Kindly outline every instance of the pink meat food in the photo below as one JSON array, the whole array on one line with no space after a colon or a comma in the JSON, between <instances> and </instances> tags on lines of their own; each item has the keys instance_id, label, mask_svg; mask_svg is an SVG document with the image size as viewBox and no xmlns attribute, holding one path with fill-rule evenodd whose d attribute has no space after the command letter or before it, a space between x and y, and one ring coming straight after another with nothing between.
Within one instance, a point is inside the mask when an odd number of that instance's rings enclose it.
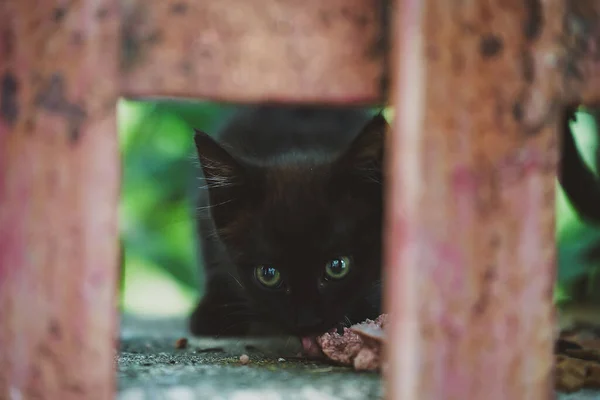
<instances>
[{"instance_id":1,"label":"pink meat food","mask_svg":"<svg viewBox=\"0 0 600 400\"><path fill-rule=\"evenodd\" d=\"M384 361L382 357L382 350L385 340L384 330L387 319L387 314L382 314L375 321L367 320L362 323L353 326L349 328L344 328L343 334L341 335L334 331L325 334L315 339L307 338L303 338L302 342L306 355L310 357L315 358L323 355L331 360L344 365L352 366L357 370L378 370L385 369Z\"/></svg>"}]
</instances>

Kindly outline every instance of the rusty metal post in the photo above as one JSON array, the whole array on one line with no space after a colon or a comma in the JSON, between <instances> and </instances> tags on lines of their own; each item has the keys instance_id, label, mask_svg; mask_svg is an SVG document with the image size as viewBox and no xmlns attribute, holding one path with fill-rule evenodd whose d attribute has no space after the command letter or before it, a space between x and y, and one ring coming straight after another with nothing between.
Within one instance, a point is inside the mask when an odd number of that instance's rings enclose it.
<instances>
[{"instance_id":1,"label":"rusty metal post","mask_svg":"<svg viewBox=\"0 0 600 400\"><path fill-rule=\"evenodd\" d=\"M557 130L564 59L561 42L564 12L562 1L491 1L400 0L396 9L393 91L395 108L394 131L390 148L390 181L386 256L388 269L387 306L392 315L389 355L391 363L387 381L388 399L525 400L552 398L553 307L552 302L555 262L554 225L554 184L558 151Z\"/></svg>"},{"instance_id":2,"label":"rusty metal post","mask_svg":"<svg viewBox=\"0 0 600 400\"><path fill-rule=\"evenodd\" d=\"M113 397L116 311L115 293L117 278L117 213L120 170L115 120L115 111L118 92L118 13L116 0L62 1L5 0L0 3L0 399L108 399Z\"/></svg>"},{"instance_id":3,"label":"rusty metal post","mask_svg":"<svg viewBox=\"0 0 600 400\"><path fill-rule=\"evenodd\" d=\"M160 95L165 96L200 97L216 101L253 102L263 101L332 103L345 104L383 101L382 91L387 85L385 25L382 21L386 14L386 0L231 0L182 2L178 0L151 1L133 0L124 2L123 16L126 21L123 32L122 88L125 96L139 97Z\"/></svg>"}]
</instances>

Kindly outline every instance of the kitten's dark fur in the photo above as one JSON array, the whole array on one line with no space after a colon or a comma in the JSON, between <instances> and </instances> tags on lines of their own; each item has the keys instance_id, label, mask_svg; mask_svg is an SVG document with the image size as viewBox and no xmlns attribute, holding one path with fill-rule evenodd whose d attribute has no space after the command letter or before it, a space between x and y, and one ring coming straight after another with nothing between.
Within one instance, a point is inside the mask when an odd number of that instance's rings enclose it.
<instances>
[{"instance_id":1,"label":"kitten's dark fur","mask_svg":"<svg viewBox=\"0 0 600 400\"><path fill-rule=\"evenodd\" d=\"M191 317L190 327L193 334L205 336L284 334L307 335L322 333L343 323L355 323L380 314L383 186L382 160L387 123L381 114L374 116L365 109L269 106L244 106L214 140L203 132L196 132L195 141L207 189L201 190L198 229L206 279L205 295ZM329 260L347 256L352 262L347 276L339 281L325 279L325 266ZM260 284L254 274L255 268L262 265L278 268L283 282L277 289L269 289Z\"/></svg>"}]
</instances>

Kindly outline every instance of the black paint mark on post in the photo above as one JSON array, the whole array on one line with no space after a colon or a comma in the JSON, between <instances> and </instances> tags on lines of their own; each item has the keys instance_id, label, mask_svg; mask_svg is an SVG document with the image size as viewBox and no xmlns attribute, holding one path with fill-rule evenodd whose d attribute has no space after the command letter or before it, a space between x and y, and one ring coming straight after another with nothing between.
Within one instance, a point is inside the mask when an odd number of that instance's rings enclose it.
<instances>
[{"instance_id":1,"label":"black paint mark on post","mask_svg":"<svg viewBox=\"0 0 600 400\"><path fill-rule=\"evenodd\" d=\"M121 67L122 71L126 72L143 63L145 56L149 47L160 42L163 37L161 30L155 30L149 33L143 32L143 28L147 27L147 12L143 6L135 5L134 6L123 10L123 19L129 22L122 25L121 38Z\"/></svg>"},{"instance_id":2,"label":"black paint mark on post","mask_svg":"<svg viewBox=\"0 0 600 400\"><path fill-rule=\"evenodd\" d=\"M186 13L188 9L188 4L187 4L184 2L177 2L179 3L172 4L170 8L171 13L176 14L180 14L182 15Z\"/></svg>"},{"instance_id":3,"label":"black paint mark on post","mask_svg":"<svg viewBox=\"0 0 600 400\"><path fill-rule=\"evenodd\" d=\"M54 319L52 319L49 324L48 329L49 334L54 338L60 340L62 337L62 331L60 325L58 321Z\"/></svg>"},{"instance_id":4,"label":"black paint mark on post","mask_svg":"<svg viewBox=\"0 0 600 400\"><path fill-rule=\"evenodd\" d=\"M66 119L68 125L69 139L75 144L79 138L81 126L87 116L85 110L79 105L68 101L65 95L65 81L63 76L57 73L51 76L36 96L35 101L36 106L52 114L61 116Z\"/></svg>"},{"instance_id":5,"label":"black paint mark on post","mask_svg":"<svg viewBox=\"0 0 600 400\"><path fill-rule=\"evenodd\" d=\"M4 49L3 54L6 59L8 59L12 57L14 50L14 46L15 38L14 31L10 29L10 26L6 26L2 32L0 39L2 42L0 46Z\"/></svg>"},{"instance_id":6,"label":"black paint mark on post","mask_svg":"<svg viewBox=\"0 0 600 400\"><path fill-rule=\"evenodd\" d=\"M18 96L19 88L19 83L16 77L10 72L4 73L4 75L0 83L0 116L7 121L10 126L14 126L18 118L19 112Z\"/></svg>"},{"instance_id":7,"label":"black paint mark on post","mask_svg":"<svg viewBox=\"0 0 600 400\"><path fill-rule=\"evenodd\" d=\"M525 6L525 15L526 15L523 27L524 34L527 39L531 41L536 40L540 35L542 31L544 22L543 17L543 8L540 0L525 0L524 4Z\"/></svg>"},{"instance_id":8,"label":"black paint mark on post","mask_svg":"<svg viewBox=\"0 0 600 400\"><path fill-rule=\"evenodd\" d=\"M504 45L502 39L498 36L491 34L487 34L482 37L480 41L479 47L479 51L481 55L485 58L489 58L498 55L503 51Z\"/></svg>"},{"instance_id":9,"label":"black paint mark on post","mask_svg":"<svg viewBox=\"0 0 600 400\"><path fill-rule=\"evenodd\" d=\"M534 63L533 56L530 51L524 51L521 57L523 79L528 83L532 83L535 78L535 68Z\"/></svg>"},{"instance_id":10,"label":"black paint mark on post","mask_svg":"<svg viewBox=\"0 0 600 400\"><path fill-rule=\"evenodd\" d=\"M151 33L145 38L146 43L151 44L156 44L163 40L163 35L161 31L160 30L156 30Z\"/></svg>"},{"instance_id":11,"label":"black paint mark on post","mask_svg":"<svg viewBox=\"0 0 600 400\"><path fill-rule=\"evenodd\" d=\"M193 68L192 64L188 61L185 61L180 64L181 71L184 75L188 76L192 73L193 69ZM200 54L203 56L206 56L202 54Z\"/></svg>"},{"instance_id":12,"label":"black paint mark on post","mask_svg":"<svg viewBox=\"0 0 600 400\"><path fill-rule=\"evenodd\" d=\"M144 24L144 18L142 8L134 6L129 8L124 8L123 13L123 20L129 22L125 24L122 24L121 37L121 69L125 71L129 70L139 63L143 52L143 41L137 29Z\"/></svg>"},{"instance_id":13,"label":"black paint mark on post","mask_svg":"<svg viewBox=\"0 0 600 400\"><path fill-rule=\"evenodd\" d=\"M520 122L523 120L524 114L523 106L519 100L518 102L514 103L512 109L513 119L514 117L515 121Z\"/></svg>"},{"instance_id":14,"label":"black paint mark on post","mask_svg":"<svg viewBox=\"0 0 600 400\"><path fill-rule=\"evenodd\" d=\"M66 16L67 10L65 7L59 7L55 8L52 15L53 15L53 20L58 23L59 22Z\"/></svg>"},{"instance_id":15,"label":"black paint mark on post","mask_svg":"<svg viewBox=\"0 0 600 400\"><path fill-rule=\"evenodd\" d=\"M104 20L109 14L109 9L102 7L103 8L99 8L96 12L96 18L99 20Z\"/></svg>"}]
</instances>

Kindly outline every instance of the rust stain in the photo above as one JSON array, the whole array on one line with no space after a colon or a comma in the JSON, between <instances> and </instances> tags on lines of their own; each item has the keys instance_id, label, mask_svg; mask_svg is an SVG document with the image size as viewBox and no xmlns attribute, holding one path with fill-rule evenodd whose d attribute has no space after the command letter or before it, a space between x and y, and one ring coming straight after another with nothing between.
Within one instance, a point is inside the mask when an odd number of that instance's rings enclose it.
<instances>
[{"instance_id":1,"label":"rust stain","mask_svg":"<svg viewBox=\"0 0 600 400\"><path fill-rule=\"evenodd\" d=\"M68 8L64 6L60 6L55 8L52 14L52 18L56 23L60 23L64 18L67 14L68 10Z\"/></svg>"},{"instance_id":2,"label":"rust stain","mask_svg":"<svg viewBox=\"0 0 600 400\"><path fill-rule=\"evenodd\" d=\"M129 22L123 25L121 33L122 85L125 96L137 97L155 95L209 98L216 101L251 102L276 102L354 104L377 103L383 101L388 87L387 60L390 36L388 20L392 2L388 0L308 0L301 2L286 0L255 0L250 3L237 0L221 0L217 2L196 2L172 0L151 4L142 0L132 0L123 4L124 19Z\"/></svg>"},{"instance_id":3,"label":"rust stain","mask_svg":"<svg viewBox=\"0 0 600 400\"><path fill-rule=\"evenodd\" d=\"M69 137L71 142L75 142L79 139L81 127L86 118L86 111L78 104L72 103L66 98L65 79L61 74L55 73L45 83L35 97L35 102L36 106L52 114L61 116L67 121L68 125Z\"/></svg>"},{"instance_id":4,"label":"rust stain","mask_svg":"<svg viewBox=\"0 0 600 400\"><path fill-rule=\"evenodd\" d=\"M126 71L135 66L135 64L139 62L143 53L143 40L139 38L136 29L139 26L143 24L143 12L141 8L142 6L133 5L127 3L129 6L123 9L124 18L128 23L122 25L121 32L121 70Z\"/></svg>"},{"instance_id":5,"label":"rust stain","mask_svg":"<svg viewBox=\"0 0 600 400\"><path fill-rule=\"evenodd\" d=\"M188 8L188 4L185 2L179 2L172 4L170 7L170 11L174 14L184 14L187 12Z\"/></svg>"},{"instance_id":6,"label":"rust stain","mask_svg":"<svg viewBox=\"0 0 600 400\"><path fill-rule=\"evenodd\" d=\"M1 28L0 41L0 43L2 50L3 57L5 57L5 59L9 59L13 56L15 39L14 32L9 26L4 26L6 27Z\"/></svg>"},{"instance_id":7,"label":"rust stain","mask_svg":"<svg viewBox=\"0 0 600 400\"><path fill-rule=\"evenodd\" d=\"M560 83L538 80L536 76L536 69L541 65L542 53L545 57L559 59L561 53L554 47L553 52L549 51L549 43L554 42L559 35L560 31L552 38L547 40L543 49L537 49L538 41L543 37L546 23L544 19L544 10L540 0L526 0L525 5L525 25L522 33L525 39L523 43L519 45L518 60L520 64L522 85L518 90L518 95L513 98L511 108L514 121L520 125L523 133L529 137L534 136L543 131L550 123L554 123L557 119L557 114L566 102L560 90ZM559 81L561 74L559 63L554 63L553 68L554 79ZM547 17L556 25L556 21L561 20L560 15L551 15ZM553 4L548 4L546 9L556 11ZM538 51L537 60L536 64L536 50Z\"/></svg>"},{"instance_id":8,"label":"rust stain","mask_svg":"<svg viewBox=\"0 0 600 400\"><path fill-rule=\"evenodd\" d=\"M480 41L479 50L484 58L490 58L495 56L500 55L503 49L503 43L502 38L496 35L492 34L487 34L482 37Z\"/></svg>"},{"instance_id":9,"label":"rust stain","mask_svg":"<svg viewBox=\"0 0 600 400\"><path fill-rule=\"evenodd\" d=\"M52 319L49 324L48 329L49 334L54 338L60 340L62 337L62 330L58 321L54 319Z\"/></svg>"},{"instance_id":10,"label":"rust stain","mask_svg":"<svg viewBox=\"0 0 600 400\"><path fill-rule=\"evenodd\" d=\"M530 51L523 51L521 55L521 61L522 75L524 80L529 84L533 83L535 79L535 67L532 55Z\"/></svg>"},{"instance_id":11,"label":"rust stain","mask_svg":"<svg viewBox=\"0 0 600 400\"><path fill-rule=\"evenodd\" d=\"M540 36L543 29L544 21L543 8L540 0L524 0L525 10L525 20L523 26L523 31L526 38L531 41L536 40Z\"/></svg>"},{"instance_id":12,"label":"rust stain","mask_svg":"<svg viewBox=\"0 0 600 400\"><path fill-rule=\"evenodd\" d=\"M78 46L83 44L84 40L83 35L81 32L76 31L71 34L71 42L76 45Z\"/></svg>"},{"instance_id":13,"label":"rust stain","mask_svg":"<svg viewBox=\"0 0 600 400\"><path fill-rule=\"evenodd\" d=\"M19 113L18 95L19 89L19 83L15 75L9 71L7 71L2 78L0 82L0 116L10 125L14 125L18 119Z\"/></svg>"},{"instance_id":14,"label":"rust stain","mask_svg":"<svg viewBox=\"0 0 600 400\"><path fill-rule=\"evenodd\" d=\"M147 54L152 51L152 47L160 43L163 37L163 27L153 27L149 30L146 29L146 5L136 4L131 4L130 8L126 9L126 20L129 22L122 27L121 48L121 68L125 71L140 65L147 61ZM175 8L182 8L180 4ZM184 13L175 13L179 15Z\"/></svg>"},{"instance_id":15,"label":"rust stain","mask_svg":"<svg viewBox=\"0 0 600 400\"><path fill-rule=\"evenodd\" d=\"M523 120L524 115L523 104L519 101L518 101L513 104L512 109L512 115L515 121L520 122Z\"/></svg>"},{"instance_id":16,"label":"rust stain","mask_svg":"<svg viewBox=\"0 0 600 400\"><path fill-rule=\"evenodd\" d=\"M104 7L100 7L96 12L96 18L99 20L103 20L107 18L110 14L110 12L108 8Z\"/></svg>"}]
</instances>

